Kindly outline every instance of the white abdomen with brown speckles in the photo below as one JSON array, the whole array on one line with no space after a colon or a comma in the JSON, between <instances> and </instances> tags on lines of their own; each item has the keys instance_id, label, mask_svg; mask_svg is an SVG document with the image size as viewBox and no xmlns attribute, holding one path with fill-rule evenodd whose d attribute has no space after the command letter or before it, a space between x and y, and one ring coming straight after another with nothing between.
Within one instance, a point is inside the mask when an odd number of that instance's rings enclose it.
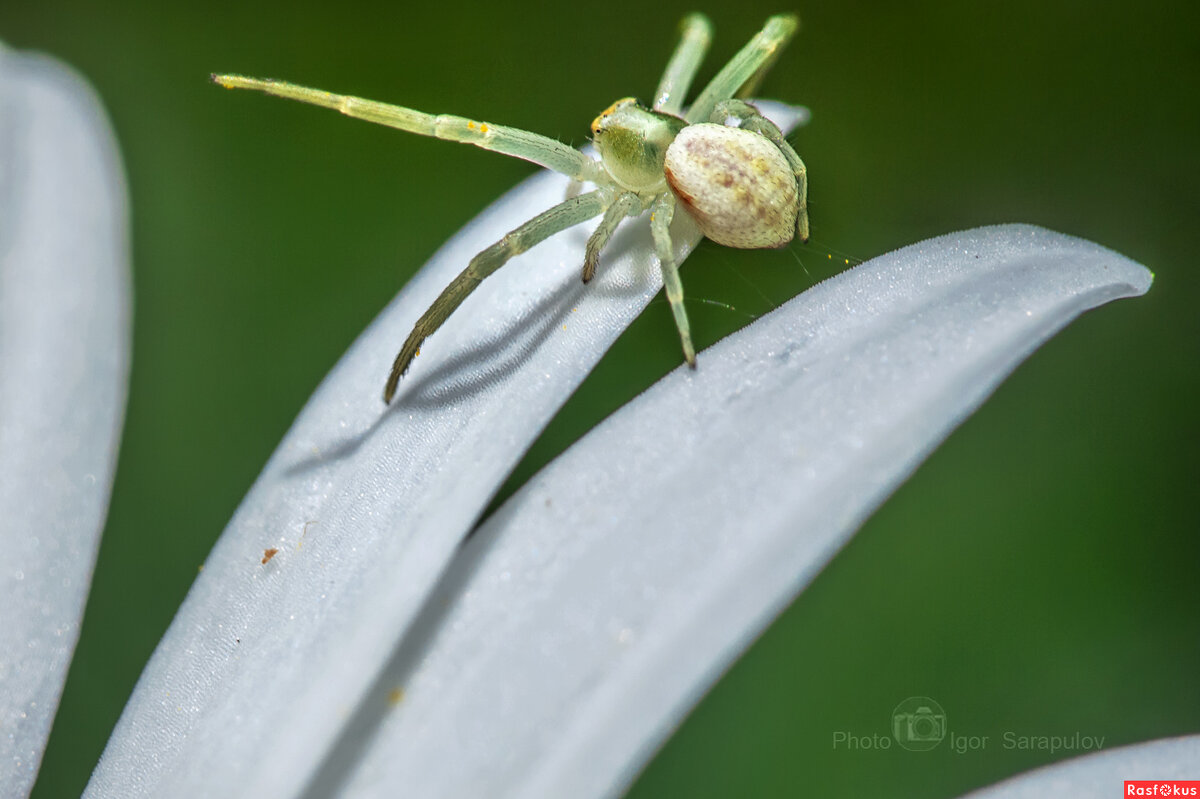
<instances>
[{"instance_id":1,"label":"white abdomen with brown speckles","mask_svg":"<svg viewBox=\"0 0 1200 799\"><path fill-rule=\"evenodd\" d=\"M795 234L799 204L796 180L780 149L759 133L710 123L702 123L685 127L668 148L665 159L665 172L670 187L706 237L721 245L744 249L777 248L788 244Z\"/></svg>"}]
</instances>

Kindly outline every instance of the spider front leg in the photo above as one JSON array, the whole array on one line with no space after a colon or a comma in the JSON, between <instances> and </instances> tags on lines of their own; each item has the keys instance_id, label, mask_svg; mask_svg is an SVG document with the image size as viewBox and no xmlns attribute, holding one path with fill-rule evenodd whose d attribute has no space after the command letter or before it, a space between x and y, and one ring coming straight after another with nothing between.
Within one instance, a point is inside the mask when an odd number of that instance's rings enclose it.
<instances>
[{"instance_id":1,"label":"spider front leg","mask_svg":"<svg viewBox=\"0 0 1200 799\"><path fill-rule=\"evenodd\" d=\"M611 191L599 189L567 200L542 213L505 235L502 239L476 255L465 269L447 286L418 320L395 359L383 395L384 402L389 404L395 394L400 378L407 370L425 338L435 332L481 282L511 259L553 235L604 212L611 202Z\"/></svg>"},{"instance_id":2,"label":"spider front leg","mask_svg":"<svg viewBox=\"0 0 1200 799\"><path fill-rule=\"evenodd\" d=\"M348 116L418 134L450 141L472 144L481 148L530 161L581 182L594 181L603 177L602 171L594 160L578 150L549 137L515 128L478 121L447 114L433 115L402 106L388 104L348 95L336 94L283 81L214 74L212 80L223 87L231 89L249 89L338 111Z\"/></svg>"},{"instance_id":3,"label":"spider front leg","mask_svg":"<svg viewBox=\"0 0 1200 799\"><path fill-rule=\"evenodd\" d=\"M673 194L668 191L661 195L653 206L651 218L651 228L663 278L665 292L680 336L685 359L691 368L696 368L696 356L690 333L690 327L683 301L683 289L674 255L674 250L669 231L675 208L675 199Z\"/></svg>"},{"instance_id":4,"label":"spider front leg","mask_svg":"<svg viewBox=\"0 0 1200 799\"><path fill-rule=\"evenodd\" d=\"M796 234L802 243L809 240L809 222L807 212L807 185L806 168L802 160L775 124L763 116L753 105L739 99L729 99L717 104L709 120L711 123L724 124L725 120L732 117L741 121L740 127L763 135L779 149L792 170L796 180L799 205Z\"/></svg>"}]
</instances>

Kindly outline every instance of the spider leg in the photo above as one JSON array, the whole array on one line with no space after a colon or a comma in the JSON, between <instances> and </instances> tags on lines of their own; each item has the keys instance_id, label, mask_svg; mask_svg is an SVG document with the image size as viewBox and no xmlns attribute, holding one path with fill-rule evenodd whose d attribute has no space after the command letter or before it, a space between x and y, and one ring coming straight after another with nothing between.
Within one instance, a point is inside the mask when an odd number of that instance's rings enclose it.
<instances>
[{"instance_id":1,"label":"spider leg","mask_svg":"<svg viewBox=\"0 0 1200 799\"><path fill-rule=\"evenodd\" d=\"M635 212L643 210L637 195L631 192L624 192L608 207L601 222L589 238L586 247L582 278L584 283L590 282L595 274L600 253L622 220Z\"/></svg>"},{"instance_id":2,"label":"spider leg","mask_svg":"<svg viewBox=\"0 0 1200 799\"><path fill-rule=\"evenodd\" d=\"M703 14L693 13L685 16L681 24L681 39L670 59L654 95L653 108L658 111L675 115L679 115L689 87L709 47L712 37L711 23Z\"/></svg>"},{"instance_id":3,"label":"spider leg","mask_svg":"<svg viewBox=\"0 0 1200 799\"><path fill-rule=\"evenodd\" d=\"M352 117L392 127L420 135L469 144L533 162L579 181L595 181L603 172L596 161L579 151L554 139L516 128L475 121L452 115L433 115L400 106L387 104L347 95L335 94L282 81L252 78L235 75L212 75L213 81L226 88L250 89L335 110Z\"/></svg>"},{"instance_id":4,"label":"spider leg","mask_svg":"<svg viewBox=\"0 0 1200 799\"><path fill-rule=\"evenodd\" d=\"M395 359L383 395L385 403L390 403L396 391L400 379L416 355L423 340L436 331L478 285L512 258L557 233L604 212L610 201L611 192L596 190L567 200L547 210L508 233L499 241L477 254L463 271L448 285L419 319Z\"/></svg>"},{"instance_id":5,"label":"spider leg","mask_svg":"<svg viewBox=\"0 0 1200 799\"><path fill-rule=\"evenodd\" d=\"M749 96L757 87L763 76L775 61L782 49L794 34L798 26L798 18L793 15L778 15L769 18L763 29L728 62L712 80L689 109L686 119L689 123L700 122L709 118L718 102L735 96L742 97Z\"/></svg>"},{"instance_id":6,"label":"spider leg","mask_svg":"<svg viewBox=\"0 0 1200 799\"><path fill-rule=\"evenodd\" d=\"M675 196L669 191L661 195L652 207L651 228L663 278L665 291L680 337L685 359L691 368L696 368L696 356L690 333L690 327L683 301L683 289L674 255L673 245L669 233L669 227L675 210Z\"/></svg>"},{"instance_id":7,"label":"spider leg","mask_svg":"<svg viewBox=\"0 0 1200 799\"><path fill-rule=\"evenodd\" d=\"M796 180L799 200L799 209L796 235L803 242L807 242L809 237L809 224L807 212L807 185L806 168L802 160L775 124L763 116L753 105L738 99L730 99L718 103L708 121L722 125L726 119L731 117L741 120L741 127L764 136L779 148L792 170Z\"/></svg>"}]
</instances>

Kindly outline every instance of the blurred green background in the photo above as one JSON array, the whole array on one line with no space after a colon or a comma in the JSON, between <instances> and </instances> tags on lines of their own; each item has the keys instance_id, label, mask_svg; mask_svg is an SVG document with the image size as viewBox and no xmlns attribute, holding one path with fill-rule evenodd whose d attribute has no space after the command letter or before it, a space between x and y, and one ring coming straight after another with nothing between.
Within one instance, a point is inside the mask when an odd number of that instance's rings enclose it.
<instances>
[{"instance_id":1,"label":"blurred green background","mask_svg":"<svg viewBox=\"0 0 1200 799\"><path fill-rule=\"evenodd\" d=\"M802 31L763 86L763 94L811 106L814 121L792 138L809 166L813 243L783 251L737 252L706 243L686 264L685 278L698 346L706 346L843 266L927 237L987 223L1026 221L1095 240L1148 265L1158 276L1149 296L1088 313L1038 352L923 466L713 691L640 777L632 796L858 795L948 797L1071 754L1003 749L1002 734L1103 736L1105 747L1200 730L1200 549L1196 500L1200 347L1196 258L1200 129L1200 28L1193 4L1056 2L874 4L841 0L801 6ZM536 4L226 3L7 1L0 6L0 39L57 55L89 78L105 101L123 149L132 199L136 321L132 383L116 487L80 642L35 797L75 797L82 789L141 669L226 521L318 381L374 315L446 238L532 168L480 150L413 137L280 100L221 91L206 82L212 70L278 77L407 105L504 122L583 144L593 115L620 96L651 94L688 4L609 2L544 10ZM618 343L534 447L507 490L681 360L667 306L657 301ZM946 744L926 754L834 748L835 733L888 736L893 708L911 694L936 698L954 734L990 736L986 749L957 754ZM745 2L707 7L718 34L701 79L709 77L779 6Z\"/></svg>"}]
</instances>

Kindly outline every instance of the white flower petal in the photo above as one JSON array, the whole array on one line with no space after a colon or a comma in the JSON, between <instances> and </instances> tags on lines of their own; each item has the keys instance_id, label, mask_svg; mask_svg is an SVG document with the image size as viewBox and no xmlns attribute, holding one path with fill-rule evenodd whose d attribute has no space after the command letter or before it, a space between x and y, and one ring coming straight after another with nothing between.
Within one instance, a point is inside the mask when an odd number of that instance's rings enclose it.
<instances>
[{"instance_id":1,"label":"white flower petal","mask_svg":"<svg viewBox=\"0 0 1200 799\"><path fill-rule=\"evenodd\" d=\"M0 47L0 732L0 795L23 796L32 788L74 649L108 503L125 400L130 352L130 312L125 188L119 158L105 116L91 90L68 69L44 56L18 54Z\"/></svg>"},{"instance_id":2,"label":"white flower petal","mask_svg":"<svg viewBox=\"0 0 1200 799\"><path fill-rule=\"evenodd\" d=\"M609 796L625 789L652 753L722 672L808 583L893 489L1037 346L1083 311L1115 298L1144 293L1152 280L1147 269L1092 243L1033 227L1010 225L961 232L913 245L833 277L702 353L698 371L677 370L593 430L533 479L476 532L426 608L417 633L405 640L347 733L345 760L331 759L326 787L346 784L345 797L390 797L399 785L414 796ZM404 701L389 709L387 692L402 688Z\"/></svg>"}]
</instances>

